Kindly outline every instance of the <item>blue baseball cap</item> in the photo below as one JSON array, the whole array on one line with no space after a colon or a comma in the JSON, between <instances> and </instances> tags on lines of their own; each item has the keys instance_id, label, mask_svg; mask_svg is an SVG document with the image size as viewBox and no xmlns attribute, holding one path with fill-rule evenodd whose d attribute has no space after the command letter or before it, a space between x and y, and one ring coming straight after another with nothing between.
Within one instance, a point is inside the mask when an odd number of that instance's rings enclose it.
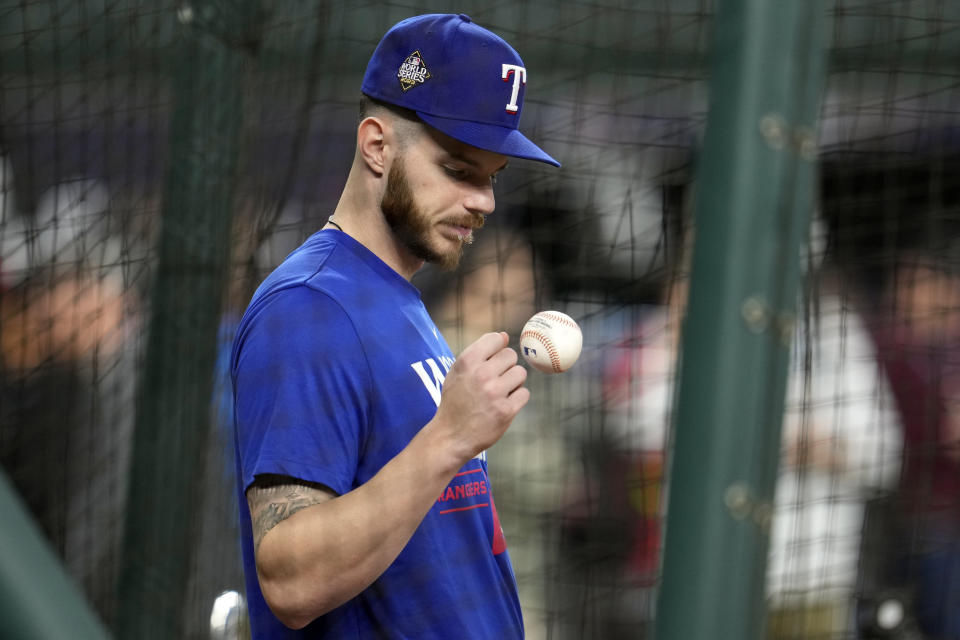
<instances>
[{"instance_id":1,"label":"blue baseball cap","mask_svg":"<svg viewBox=\"0 0 960 640\"><path fill-rule=\"evenodd\" d=\"M455 139L475 147L509 156L534 160L560 167L559 163L522 134L518 128L525 92L527 73L520 55L502 38L477 25L465 14L429 14L409 18L398 23L385 34L368 63L361 90L369 97L414 111L424 123Z\"/></svg>"}]
</instances>

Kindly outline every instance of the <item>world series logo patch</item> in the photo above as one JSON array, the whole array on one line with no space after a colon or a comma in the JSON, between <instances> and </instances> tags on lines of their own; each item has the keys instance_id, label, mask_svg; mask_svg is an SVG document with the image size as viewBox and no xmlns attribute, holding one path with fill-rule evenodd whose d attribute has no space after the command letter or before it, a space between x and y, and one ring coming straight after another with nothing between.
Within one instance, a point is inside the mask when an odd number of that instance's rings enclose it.
<instances>
[{"instance_id":1,"label":"world series logo patch","mask_svg":"<svg viewBox=\"0 0 960 640\"><path fill-rule=\"evenodd\" d=\"M431 77L428 69L419 51L415 51L408 56L400 67L397 76L401 85L402 91L406 92L411 88L419 84L422 84Z\"/></svg>"}]
</instances>

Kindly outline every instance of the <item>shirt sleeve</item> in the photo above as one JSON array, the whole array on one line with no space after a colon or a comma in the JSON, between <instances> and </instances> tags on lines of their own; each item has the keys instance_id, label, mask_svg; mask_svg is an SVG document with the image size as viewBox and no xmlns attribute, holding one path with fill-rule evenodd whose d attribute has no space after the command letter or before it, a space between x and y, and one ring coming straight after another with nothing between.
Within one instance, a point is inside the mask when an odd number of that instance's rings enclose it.
<instances>
[{"instance_id":1,"label":"shirt sleeve","mask_svg":"<svg viewBox=\"0 0 960 640\"><path fill-rule=\"evenodd\" d=\"M239 328L234 348L232 374L234 384L235 422L238 455L245 489L261 474L279 474L325 485L341 495L352 489L367 426L370 375L357 333L347 313L337 302L324 293L303 286L277 291L249 309Z\"/></svg>"}]
</instances>

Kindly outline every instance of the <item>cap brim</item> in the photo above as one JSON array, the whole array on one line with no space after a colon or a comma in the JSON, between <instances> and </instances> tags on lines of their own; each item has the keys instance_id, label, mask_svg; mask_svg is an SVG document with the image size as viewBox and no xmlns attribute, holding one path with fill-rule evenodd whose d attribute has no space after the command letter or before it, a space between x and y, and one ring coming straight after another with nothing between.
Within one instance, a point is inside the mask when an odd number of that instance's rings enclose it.
<instances>
[{"instance_id":1,"label":"cap brim","mask_svg":"<svg viewBox=\"0 0 960 640\"><path fill-rule=\"evenodd\" d=\"M417 111L418 117L428 125L457 140L478 148L509 156L537 161L560 167L560 163L542 150L516 129L495 125L435 116Z\"/></svg>"}]
</instances>

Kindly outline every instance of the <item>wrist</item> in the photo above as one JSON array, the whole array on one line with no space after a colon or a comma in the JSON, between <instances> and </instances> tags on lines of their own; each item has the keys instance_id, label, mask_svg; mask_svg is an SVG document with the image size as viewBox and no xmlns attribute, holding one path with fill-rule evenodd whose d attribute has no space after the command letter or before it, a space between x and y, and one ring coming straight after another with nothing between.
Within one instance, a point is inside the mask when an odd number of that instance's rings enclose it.
<instances>
[{"instance_id":1,"label":"wrist","mask_svg":"<svg viewBox=\"0 0 960 640\"><path fill-rule=\"evenodd\" d=\"M421 464L427 464L443 476L451 476L459 471L475 454L458 435L456 425L446 425L441 418L435 417L423 427L414 439L420 450L418 454Z\"/></svg>"}]
</instances>

